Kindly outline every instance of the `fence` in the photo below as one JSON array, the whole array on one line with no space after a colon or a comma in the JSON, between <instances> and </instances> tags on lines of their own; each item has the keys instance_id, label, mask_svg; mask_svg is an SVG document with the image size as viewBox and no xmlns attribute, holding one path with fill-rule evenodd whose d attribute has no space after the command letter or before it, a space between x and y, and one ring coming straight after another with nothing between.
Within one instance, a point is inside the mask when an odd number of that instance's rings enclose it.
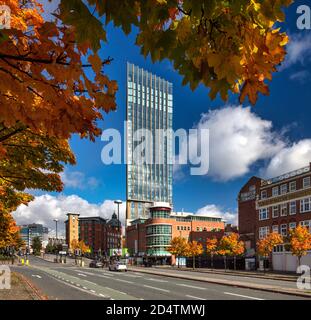
<instances>
[{"instance_id":1,"label":"fence","mask_svg":"<svg viewBox=\"0 0 311 320\"><path fill-rule=\"evenodd\" d=\"M195 262L196 269L197 268L212 268L212 259L209 257L196 257ZM225 261L224 257L215 256L213 260L213 268L216 269L225 269ZM236 270L245 270L245 258L243 257L236 257ZM234 270L234 257L227 257L226 260L226 268L229 269ZM186 261L186 266L190 268L193 266L193 258L187 258ZM266 267L268 267L267 264Z\"/></svg>"}]
</instances>

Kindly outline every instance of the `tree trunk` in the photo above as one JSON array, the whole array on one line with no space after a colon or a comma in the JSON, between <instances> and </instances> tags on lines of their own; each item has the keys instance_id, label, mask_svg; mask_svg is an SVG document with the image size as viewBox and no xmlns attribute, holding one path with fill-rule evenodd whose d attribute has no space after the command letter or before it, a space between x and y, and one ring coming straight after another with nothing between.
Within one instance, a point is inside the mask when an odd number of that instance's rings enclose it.
<instances>
[{"instance_id":1,"label":"tree trunk","mask_svg":"<svg viewBox=\"0 0 311 320\"><path fill-rule=\"evenodd\" d=\"M195 270L195 256L193 256L193 270Z\"/></svg>"},{"instance_id":2,"label":"tree trunk","mask_svg":"<svg viewBox=\"0 0 311 320\"><path fill-rule=\"evenodd\" d=\"M213 269L213 261L214 255L212 252L211 257L211 269Z\"/></svg>"},{"instance_id":3,"label":"tree trunk","mask_svg":"<svg viewBox=\"0 0 311 320\"><path fill-rule=\"evenodd\" d=\"M234 269L236 272L236 256L234 256Z\"/></svg>"},{"instance_id":4,"label":"tree trunk","mask_svg":"<svg viewBox=\"0 0 311 320\"><path fill-rule=\"evenodd\" d=\"M226 256L224 256L224 260L225 272L227 269L227 265Z\"/></svg>"},{"instance_id":5,"label":"tree trunk","mask_svg":"<svg viewBox=\"0 0 311 320\"><path fill-rule=\"evenodd\" d=\"M179 256L176 256L178 261L177 266L178 264L178 269L180 267L179 264Z\"/></svg>"},{"instance_id":6,"label":"tree trunk","mask_svg":"<svg viewBox=\"0 0 311 320\"><path fill-rule=\"evenodd\" d=\"M301 263L301 256L298 256L298 267L300 267Z\"/></svg>"}]
</instances>

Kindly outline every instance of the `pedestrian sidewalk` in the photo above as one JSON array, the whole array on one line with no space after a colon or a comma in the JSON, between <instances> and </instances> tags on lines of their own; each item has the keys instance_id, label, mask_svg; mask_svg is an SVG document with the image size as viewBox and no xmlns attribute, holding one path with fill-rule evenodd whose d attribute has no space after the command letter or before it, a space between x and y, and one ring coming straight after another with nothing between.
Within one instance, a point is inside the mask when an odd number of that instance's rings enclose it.
<instances>
[{"instance_id":1,"label":"pedestrian sidewalk","mask_svg":"<svg viewBox=\"0 0 311 320\"><path fill-rule=\"evenodd\" d=\"M179 267L167 266L155 266L154 268L160 269L182 271L188 271L200 273L209 273L216 274L231 275L235 275L247 277L251 277L263 279L279 280L284 281L289 281L296 282L299 276L295 274L291 273L280 273L268 271L264 273L263 271L252 271L230 270L219 269L201 268L197 268L194 270L191 268L183 267L177 268Z\"/></svg>"},{"instance_id":2,"label":"pedestrian sidewalk","mask_svg":"<svg viewBox=\"0 0 311 320\"><path fill-rule=\"evenodd\" d=\"M311 290L300 290L294 285L291 287L282 286L278 280L271 284L257 283L245 280L240 281L234 277L240 277L235 274L229 274L229 272L226 273L226 276L232 277L232 279L226 279L216 278L217 274L215 272L215 277L208 276L204 276L204 273L200 272L194 275L193 273L183 272L180 270L164 268L155 267L151 268L139 267L134 267L132 266L127 269L132 272L137 272L161 276L168 277L177 278L187 280L197 281L210 283L251 289L270 292L292 295L303 297L311 298ZM218 274L219 276L224 274ZM251 278L253 276L247 276Z\"/></svg>"}]
</instances>

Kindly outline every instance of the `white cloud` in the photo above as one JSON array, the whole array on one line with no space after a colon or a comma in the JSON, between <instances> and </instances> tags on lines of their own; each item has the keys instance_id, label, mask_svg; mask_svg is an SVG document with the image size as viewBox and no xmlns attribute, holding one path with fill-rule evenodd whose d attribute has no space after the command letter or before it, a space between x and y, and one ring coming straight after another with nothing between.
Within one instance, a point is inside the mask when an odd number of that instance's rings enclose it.
<instances>
[{"instance_id":1,"label":"white cloud","mask_svg":"<svg viewBox=\"0 0 311 320\"><path fill-rule=\"evenodd\" d=\"M304 70L303 70L292 74L291 76L290 74L290 80L297 81L299 81L301 83L305 83L308 78L310 77L310 73L308 71Z\"/></svg>"},{"instance_id":2,"label":"white cloud","mask_svg":"<svg viewBox=\"0 0 311 320\"><path fill-rule=\"evenodd\" d=\"M274 155L266 168L262 170L262 175L267 178L272 177L278 176L285 173L307 166L311 161L311 139L305 139L284 148Z\"/></svg>"},{"instance_id":3,"label":"white cloud","mask_svg":"<svg viewBox=\"0 0 311 320\"><path fill-rule=\"evenodd\" d=\"M82 172L76 171L68 172L70 171L65 171L60 174L60 175L65 187L79 189L84 189L89 188L93 189L97 187L99 185L99 181L94 177L86 177L86 175Z\"/></svg>"},{"instance_id":4,"label":"white cloud","mask_svg":"<svg viewBox=\"0 0 311 320\"><path fill-rule=\"evenodd\" d=\"M221 208L214 204L209 204L197 210L196 215L204 215L212 217L220 217L228 223L230 223L234 225L237 225L238 223L238 217L237 212L231 213L233 212L226 211L224 212Z\"/></svg>"},{"instance_id":5,"label":"white cloud","mask_svg":"<svg viewBox=\"0 0 311 320\"><path fill-rule=\"evenodd\" d=\"M292 65L299 64L303 65L307 62L311 60L311 34L309 33L301 33L297 34L294 34L290 36L290 40L287 46L287 55L285 61L282 66L280 70L291 67Z\"/></svg>"},{"instance_id":6,"label":"white cloud","mask_svg":"<svg viewBox=\"0 0 311 320\"><path fill-rule=\"evenodd\" d=\"M45 195L35 197L34 201L30 202L28 206L20 205L13 215L18 225L19 224L39 223L53 230L55 229L55 223L53 219L59 219L59 228L60 234L64 234L64 221L67 219L66 214L69 212L77 213L81 216L89 217L92 216L99 216L108 219L112 216L113 212L117 210L113 200L106 200L99 204L92 204L76 195L64 196L52 196L47 194ZM124 224L125 214L125 202L120 207L120 219L123 225Z\"/></svg>"},{"instance_id":7,"label":"white cloud","mask_svg":"<svg viewBox=\"0 0 311 320\"><path fill-rule=\"evenodd\" d=\"M203 114L197 126L198 129L209 129L210 135L209 155L210 167L208 175L218 180L225 181L242 176L249 172L251 166L257 161L263 159L269 159L283 148L285 144L277 134L272 129L272 122L264 120L252 112L250 107L244 108L240 106L230 106L225 108L216 110ZM194 156L190 154L190 159Z\"/></svg>"}]
</instances>

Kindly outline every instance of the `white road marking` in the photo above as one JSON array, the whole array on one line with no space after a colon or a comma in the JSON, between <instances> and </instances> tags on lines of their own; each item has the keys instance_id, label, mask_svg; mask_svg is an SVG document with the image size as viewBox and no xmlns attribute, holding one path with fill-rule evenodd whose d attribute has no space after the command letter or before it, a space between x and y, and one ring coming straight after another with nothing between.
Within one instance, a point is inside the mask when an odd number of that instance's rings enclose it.
<instances>
[{"instance_id":1,"label":"white road marking","mask_svg":"<svg viewBox=\"0 0 311 320\"><path fill-rule=\"evenodd\" d=\"M124 295L127 295L127 293L114 289L110 288L111 287L106 287L107 289L112 290L116 292L120 293ZM113 300L115 299L110 299Z\"/></svg>"},{"instance_id":2,"label":"white road marking","mask_svg":"<svg viewBox=\"0 0 311 320\"><path fill-rule=\"evenodd\" d=\"M166 280L164 280L152 278L147 278L146 280L158 282L165 283L169 282Z\"/></svg>"},{"instance_id":3,"label":"white road marking","mask_svg":"<svg viewBox=\"0 0 311 320\"><path fill-rule=\"evenodd\" d=\"M41 279L43 278L39 275L32 275L32 277L35 277Z\"/></svg>"},{"instance_id":4,"label":"white road marking","mask_svg":"<svg viewBox=\"0 0 311 320\"><path fill-rule=\"evenodd\" d=\"M88 290L86 289L88 288L83 286L83 289Z\"/></svg>"},{"instance_id":5,"label":"white road marking","mask_svg":"<svg viewBox=\"0 0 311 320\"><path fill-rule=\"evenodd\" d=\"M243 295L232 293L228 292L224 292L224 294L229 295L236 296L249 299L258 300L263 300L265 299L254 297Z\"/></svg>"},{"instance_id":6,"label":"white road marking","mask_svg":"<svg viewBox=\"0 0 311 320\"><path fill-rule=\"evenodd\" d=\"M96 293L96 291L94 290L90 290L91 292Z\"/></svg>"},{"instance_id":7,"label":"white road marking","mask_svg":"<svg viewBox=\"0 0 311 320\"><path fill-rule=\"evenodd\" d=\"M124 274L121 275L128 277L137 278L142 277L138 275L133 275L124 273Z\"/></svg>"},{"instance_id":8,"label":"white road marking","mask_svg":"<svg viewBox=\"0 0 311 320\"><path fill-rule=\"evenodd\" d=\"M171 291L164 289L155 287L147 285L145 285L143 286L151 289L162 291L164 292L168 292L168 293Z\"/></svg>"},{"instance_id":9,"label":"white road marking","mask_svg":"<svg viewBox=\"0 0 311 320\"><path fill-rule=\"evenodd\" d=\"M192 299L202 300L206 300L206 299L194 296L190 295L186 295L186 297L188 297Z\"/></svg>"},{"instance_id":10,"label":"white road marking","mask_svg":"<svg viewBox=\"0 0 311 320\"><path fill-rule=\"evenodd\" d=\"M116 281L127 283L132 284L134 283L131 281L120 279L113 279Z\"/></svg>"},{"instance_id":11,"label":"white road marking","mask_svg":"<svg viewBox=\"0 0 311 320\"><path fill-rule=\"evenodd\" d=\"M99 296L106 298L109 298L105 295L100 293Z\"/></svg>"},{"instance_id":12,"label":"white road marking","mask_svg":"<svg viewBox=\"0 0 311 320\"><path fill-rule=\"evenodd\" d=\"M80 273L77 274L80 276L87 277L87 275Z\"/></svg>"},{"instance_id":13,"label":"white road marking","mask_svg":"<svg viewBox=\"0 0 311 320\"><path fill-rule=\"evenodd\" d=\"M96 285L97 287L97 284L93 282L86 280L84 280L84 281L89 283L93 285Z\"/></svg>"},{"instance_id":14,"label":"white road marking","mask_svg":"<svg viewBox=\"0 0 311 320\"><path fill-rule=\"evenodd\" d=\"M195 286L191 285L183 284L176 284L176 285L185 287L192 288L200 290L206 290L206 288L202 287Z\"/></svg>"}]
</instances>

